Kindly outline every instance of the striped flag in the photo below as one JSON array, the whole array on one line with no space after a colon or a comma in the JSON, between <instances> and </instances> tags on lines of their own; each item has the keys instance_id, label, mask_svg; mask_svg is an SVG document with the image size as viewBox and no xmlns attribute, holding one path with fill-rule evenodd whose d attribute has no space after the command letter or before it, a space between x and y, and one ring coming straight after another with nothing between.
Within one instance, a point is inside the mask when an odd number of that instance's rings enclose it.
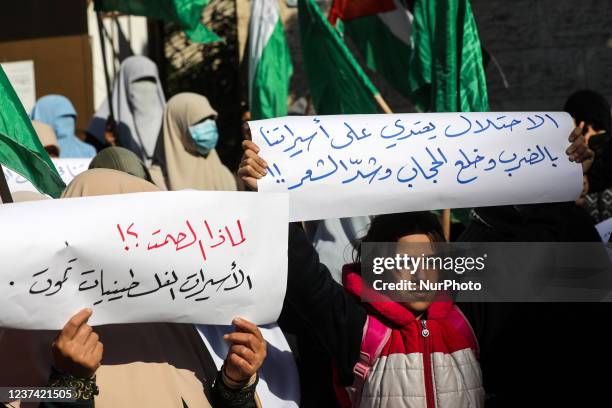
<instances>
[{"instance_id":1,"label":"striped flag","mask_svg":"<svg viewBox=\"0 0 612 408\"><path fill-rule=\"evenodd\" d=\"M283 28L278 0L253 0L249 29L249 87L249 107L253 119L260 119L283 116L287 115L287 101L289 89L289 81L293 71L290 55Z\"/></svg>"},{"instance_id":2,"label":"striped flag","mask_svg":"<svg viewBox=\"0 0 612 408\"><path fill-rule=\"evenodd\" d=\"M410 88L408 80L407 69L411 54L411 37L413 16L405 3L399 0L334 0L333 4L328 17L331 24L343 30L352 40L363 57L368 68L380 74L395 88L406 97L410 97Z\"/></svg>"},{"instance_id":3,"label":"striped flag","mask_svg":"<svg viewBox=\"0 0 612 408\"><path fill-rule=\"evenodd\" d=\"M378 113L376 99L380 94L356 61L337 31L332 26L323 15L314 0L298 0L298 13L303 61L316 114L337 114Z\"/></svg>"}]
</instances>

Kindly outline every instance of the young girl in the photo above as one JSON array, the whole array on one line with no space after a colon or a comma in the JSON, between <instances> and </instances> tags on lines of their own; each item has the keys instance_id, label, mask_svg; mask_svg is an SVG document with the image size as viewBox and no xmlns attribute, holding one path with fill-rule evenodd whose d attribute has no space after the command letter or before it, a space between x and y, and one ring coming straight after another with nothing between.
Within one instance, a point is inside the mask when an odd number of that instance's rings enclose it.
<instances>
[{"instance_id":1,"label":"young girl","mask_svg":"<svg viewBox=\"0 0 612 408\"><path fill-rule=\"evenodd\" d=\"M483 405L484 393L477 355L477 343L471 327L459 309L450 301L433 300L435 293L419 292L410 301L394 302L380 294L374 295L372 289L363 279L360 272L365 265L357 263L344 266L343 281L345 290L357 299L367 295L379 297L381 301L362 304L368 315L361 347L362 353L367 346L367 330L377 330L372 325L383 325L388 333L376 358L361 356L356 368L355 383L345 393L353 403L359 399L361 391L361 406L452 407L477 407ZM383 215L374 219L366 236L360 242L396 242L400 244L415 244L422 247L422 243L444 242L441 226L434 214L425 212ZM364 367L371 367L367 376L358 373ZM345 398L344 406L350 406Z\"/></svg>"},{"instance_id":2,"label":"young girl","mask_svg":"<svg viewBox=\"0 0 612 408\"><path fill-rule=\"evenodd\" d=\"M378 302L362 303L360 298L373 290L362 278L360 271L365 266L358 263L345 265L343 272L344 288L332 279L326 267L318 262L318 257L298 224L292 224L290 228L288 288L280 324L299 321L303 329L297 332L298 342L302 336L314 340L333 360L333 382L339 404L344 407L481 407L484 403L484 393L477 356L477 345L471 328L457 307L450 301L434 301L427 296L411 302L394 302L377 292ZM429 243L443 241L441 227L432 213L406 213L375 217L363 242Z\"/></svg>"},{"instance_id":3,"label":"young girl","mask_svg":"<svg viewBox=\"0 0 612 408\"><path fill-rule=\"evenodd\" d=\"M314 347L320 347L333 363L333 381L338 401L342 407L421 407L425 408L464 407L480 407L484 405L484 392L477 355L477 344L471 328L457 307L450 301L433 301L429 296L414 302L394 302L380 293L375 294L379 301L362 304L361 297L375 291L363 280L360 272L366 266L358 263L346 265L343 270L343 287L334 281L307 239L299 224L291 224L289 238L289 261L287 293L279 325L291 327L300 341L304 339ZM375 217L363 242L429 243L443 241L440 224L432 213L423 212L386 215ZM255 181L265 175L256 168L265 168L265 163L257 154L258 148L250 141L244 143L246 152L240 173L247 184L253 186ZM302 395L309 392L303 388Z\"/></svg>"}]
</instances>

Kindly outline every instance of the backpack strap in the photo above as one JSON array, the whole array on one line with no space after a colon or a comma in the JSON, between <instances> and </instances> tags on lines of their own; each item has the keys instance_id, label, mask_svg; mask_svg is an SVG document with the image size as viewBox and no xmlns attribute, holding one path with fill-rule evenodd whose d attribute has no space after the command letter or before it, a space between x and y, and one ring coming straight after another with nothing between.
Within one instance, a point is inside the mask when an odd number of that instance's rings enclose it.
<instances>
[{"instance_id":1,"label":"backpack strap","mask_svg":"<svg viewBox=\"0 0 612 408\"><path fill-rule=\"evenodd\" d=\"M378 358L379 358L383 348L389 339L391 334L391 329L386 326L373 316L368 315L363 331L359 360L355 365L353 369L354 379L353 385L347 389L353 407L359 407L361 400L362 390L371 369Z\"/></svg>"}]
</instances>

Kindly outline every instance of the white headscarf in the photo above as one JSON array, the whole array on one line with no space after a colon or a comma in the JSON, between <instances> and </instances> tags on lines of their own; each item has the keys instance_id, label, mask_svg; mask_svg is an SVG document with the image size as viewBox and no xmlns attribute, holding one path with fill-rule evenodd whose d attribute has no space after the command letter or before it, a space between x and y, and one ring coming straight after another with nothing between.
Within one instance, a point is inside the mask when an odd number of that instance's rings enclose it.
<instances>
[{"instance_id":1,"label":"white headscarf","mask_svg":"<svg viewBox=\"0 0 612 408\"><path fill-rule=\"evenodd\" d=\"M149 162L153 155L158 136L160 132L165 104L165 100L157 68L154 62L143 56L132 56L123 61L117 78L114 83L112 96L113 110L117 124L119 145L130 150L139 156L144 162ZM99 140L102 144L106 144L104 136L106 121L109 114L108 100L105 100L92 119L87 132Z\"/></svg>"}]
</instances>

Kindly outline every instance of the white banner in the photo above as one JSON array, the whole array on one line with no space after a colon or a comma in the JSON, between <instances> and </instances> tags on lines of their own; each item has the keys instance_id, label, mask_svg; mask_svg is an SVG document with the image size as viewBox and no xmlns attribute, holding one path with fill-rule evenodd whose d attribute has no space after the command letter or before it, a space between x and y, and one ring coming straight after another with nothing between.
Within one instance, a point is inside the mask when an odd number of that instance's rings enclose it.
<instances>
[{"instance_id":1,"label":"white banner","mask_svg":"<svg viewBox=\"0 0 612 408\"><path fill-rule=\"evenodd\" d=\"M95 310L89 322L93 325L136 322L173 322L227 325L238 315L259 324L275 322L280 313L286 288L287 271L288 194L263 194L183 191L147 193L40 201L0 205L0 223L3 232L0 237L0 327L31 329L60 329L73 314L86 306Z\"/></svg>"},{"instance_id":2,"label":"white banner","mask_svg":"<svg viewBox=\"0 0 612 408\"><path fill-rule=\"evenodd\" d=\"M65 184L67 185L79 174L87 170L92 160L91 158L69 158L67 159L52 159L52 161ZM26 178L6 167L7 166L2 166L9 188L11 192L22 191L26 191L39 192Z\"/></svg>"},{"instance_id":3,"label":"white banner","mask_svg":"<svg viewBox=\"0 0 612 408\"><path fill-rule=\"evenodd\" d=\"M565 153L573 126L571 116L562 112L491 112L487 113L439 113L372 115L294 116L249 122L253 140L261 149L260 156L268 162L268 173L258 184L260 192L275 192L288 191L290 195L290 219L294 221L449 208L570 201L578 197L582 187L581 165L569 161Z\"/></svg>"}]
</instances>

